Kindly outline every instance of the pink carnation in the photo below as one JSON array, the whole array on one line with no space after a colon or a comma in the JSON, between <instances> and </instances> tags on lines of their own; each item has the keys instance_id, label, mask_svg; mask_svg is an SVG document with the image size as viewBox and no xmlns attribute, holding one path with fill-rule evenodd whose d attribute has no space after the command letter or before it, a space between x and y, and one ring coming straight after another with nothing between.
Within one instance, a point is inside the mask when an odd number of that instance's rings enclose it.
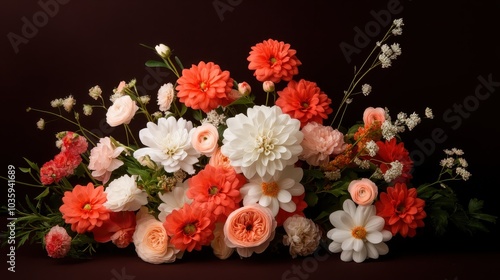
<instances>
[{"instance_id":1,"label":"pink carnation","mask_svg":"<svg viewBox=\"0 0 500 280\"><path fill-rule=\"evenodd\" d=\"M318 166L325 162L329 161L329 156L339 154L343 152L345 148L344 135L337 130L329 126L324 126L315 122L309 122L301 129L304 135L304 139L301 144L303 148L303 151L300 157L312 166Z\"/></svg>"},{"instance_id":2,"label":"pink carnation","mask_svg":"<svg viewBox=\"0 0 500 280\"><path fill-rule=\"evenodd\" d=\"M44 238L45 243L45 247L49 257L56 258L62 258L66 256L69 251L71 247L71 242L72 238L68 234L65 228L57 225L51 228Z\"/></svg>"}]
</instances>

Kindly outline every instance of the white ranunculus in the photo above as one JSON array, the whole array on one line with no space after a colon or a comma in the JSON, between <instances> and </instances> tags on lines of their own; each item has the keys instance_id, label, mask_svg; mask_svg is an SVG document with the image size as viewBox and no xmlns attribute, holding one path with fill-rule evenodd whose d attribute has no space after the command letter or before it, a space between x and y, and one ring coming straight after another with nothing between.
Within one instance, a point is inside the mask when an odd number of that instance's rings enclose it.
<instances>
[{"instance_id":1,"label":"white ranunculus","mask_svg":"<svg viewBox=\"0 0 500 280\"><path fill-rule=\"evenodd\" d=\"M124 124L129 124L132 119L135 115L136 112L139 108L134 100L128 95L123 95L115 100L113 104L108 109L106 116L106 121L111 127L115 127Z\"/></svg>"},{"instance_id":2,"label":"white ranunculus","mask_svg":"<svg viewBox=\"0 0 500 280\"><path fill-rule=\"evenodd\" d=\"M136 182L136 175L131 176L127 175L124 175L110 182L111 183L106 187L105 192L107 195L107 200L104 205L105 207L114 212L125 211L136 211L142 206L148 203L147 197L147 193L143 190L139 189Z\"/></svg>"}]
</instances>

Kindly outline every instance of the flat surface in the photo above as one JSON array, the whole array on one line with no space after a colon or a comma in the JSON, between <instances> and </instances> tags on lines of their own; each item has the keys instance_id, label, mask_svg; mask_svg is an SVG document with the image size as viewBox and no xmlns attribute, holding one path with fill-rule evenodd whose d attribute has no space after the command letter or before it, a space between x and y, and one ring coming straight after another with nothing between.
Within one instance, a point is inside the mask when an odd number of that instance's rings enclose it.
<instances>
[{"instance_id":1,"label":"flat surface","mask_svg":"<svg viewBox=\"0 0 500 280\"><path fill-rule=\"evenodd\" d=\"M235 255L226 260L218 260L207 250L189 254L174 263L157 265L144 262L136 256L132 248L97 253L92 260L80 261L52 259L46 256L41 247L24 247L16 253L16 273L6 273L4 268L0 275L7 275L11 279L31 279L40 275L50 275L50 279L121 279L145 279L163 277L170 279L192 279L203 277L210 279L366 279L434 279L439 280L478 279L492 279L490 275L496 272L500 255L498 250L445 250L409 248L393 248L389 254L376 260L370 260L359 264L352 262L347 263L340 260L339 254L329 254L322 248L313 256L294 259L286 256L276 257L265 255L241 259Z\"/></svg>"}]
</instances>

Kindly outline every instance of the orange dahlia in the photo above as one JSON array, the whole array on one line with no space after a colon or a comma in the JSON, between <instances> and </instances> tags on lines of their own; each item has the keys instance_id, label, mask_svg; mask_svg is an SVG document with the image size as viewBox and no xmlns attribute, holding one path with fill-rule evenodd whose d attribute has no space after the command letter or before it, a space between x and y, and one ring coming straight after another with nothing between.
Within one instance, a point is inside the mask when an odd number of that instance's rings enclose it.
<instances>
[{"instance_id":1,"label":"orange dahlia","mask_svg":"<svg viewBox=\"0 0 500 280\"><path fill-rule=\"evenodd\" d=\"M210 211L214 216L214 220L216 219L222 222L226 220L227 216L233 211L240 206L239 203L242 199L240 192L240 188L246 183L246 179L242 174L238 174L232 169L227 169L223 167L215 167L211 165L206 165L205 168L198 173L189 180L189 188L186 193L187 197L194 200L190 206L204 208Z\"/></svg>"},{"instance_id":2,"label":"orange dahlia","mask_svg":"<svg viewBox=\"0 0 500 280\"><path fill-rule=\"evenodd\" d=\"M258 81L262 82L269 81L276 83L280 82L281 80L290 81L294 75L298 74L298 67L302 64L295 55L296 54L296 50L290 48L290 44L287 44L281 41L279 42L276 40L268 39L251 47L250 55L246 58L250 62L247 69L254 70L254 75Z\"/></svg>"},{"instance_id":3,"label":"orange dahlia","mask_svg":"<svg viewBox=\"0 0 500 280\"><path fill-rule=\"evenodd\" d=\"M107 199L103 186L94 187L93 183L89 183L85 186L81 185L76 185L72 191L66 191L62 199L63 203L58 210L64 215L62 217L66 223L71 224L71 229L78 233L82 233L93 230L96 227L100 227L104 221L108 220L110 216L109 210L103 206Z\"/></svg>"},{"instance_id":4,"label":"orange dahlia","mask_svg":"<svg viewBox=\"0 0 500 280\"><path fill-rule=\"evenodd\" d=\"M229 71L222 71L219 65L217 65L212 62L206 63L202 61L188 69L183 69L182 75L177 81L177 85L176 90L178 91L177 96L180 102L184 103L188 107L195 109L200 109L206 113L220 106L226 106L232 101L228 96L233 86L233 80L230 76Z\"/></svg>"},{"instance_id":5,"label":"orange dahlia","mask_svg":"<svg viewBox=\"0 0 500 280\"><path fill-rule=\"evenodd\" d=\"M426 212L424 210L425 200L417 198L417 192L415 188L408 189L405 183L396 183L394 187L388 187L386 194L384 191L380 195L380 199L375 202L376 212L378 216L384 218L385 222L385 229L390 230L393 236L398 233L405 237L407 236L412 237L416 235L416 228L425 226L423 220L426 216Z\"/></svg>"},{"instance_id":6,"label":"orange dahlia","mask_svg":"<svg viewBox=\"0 0 500 280\"><path fill-rule=\"evenodd\" d=\"M201 250L202 246L209 245L212 240L213 240L214 236L213 232L215 228L215 224L212 220L210 211L206 209L197 207L193 207L189 204L186 203L182 208L174 210L166 217L164 224L167 233L171 238L171 242L174 246L176 248L182 251L186 250L186 251L190 252L194 250Z\"/></svg>"},{"instance_id":7,"label":"orange dahlia","mask_svg":"<svg viewBox=\"0 0 500 280\"><path fill-rule=\"evenodd\" d=\"M302 127L309 122L313 121L322 124L324 119L328 119L328 114L332 113L333 109L329 107L331 103L331 99L318 87L316 83L302 79L297 82L293 80L289 82L287 86L281 91L277 92L279 96L276 101L275 104L281 108L283 112L300 121Z\"/></svg>"}]
</instances>

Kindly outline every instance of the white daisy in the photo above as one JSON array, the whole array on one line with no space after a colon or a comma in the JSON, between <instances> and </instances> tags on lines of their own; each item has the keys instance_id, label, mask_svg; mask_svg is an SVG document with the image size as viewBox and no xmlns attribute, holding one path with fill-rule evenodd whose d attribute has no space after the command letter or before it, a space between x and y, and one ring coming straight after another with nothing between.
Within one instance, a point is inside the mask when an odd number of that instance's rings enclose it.
<instances>
[{"instance_id":1,"label":"white daisy","mask_svg":"<svg viewBox=\"0 0 500 280\"><path fill-rule=\"evenodd\" d=\"M333 240L328 247L330 251L336 253L341 252L341 260L348 262L353 260L358 263L362 262L368 258L376 259L381 255L387 254L389 250L388 246L384 242L392 239L392 234L388 231L383 229L385 223L383 218L376 215L376 210L374 205L364 206L356 206L352 200L348 199L343 202L343 210L336 211L330 214L330 222L335 227L327 232L327 237Z\"/></svg>"},{"instance_id":2,"label":"white daisy","mask_svg":"<svg viewBox=\"0 0 500 280\"><path fill-rule=\"evenodd\" d=\"M163 166L166 172L172 173L181 169L190 174L196 173L193 165L198 162L199 153L191 146L192 123L182 118L176 121L175 117L159 118L157 125L153 122L148 122L147 127L139 131L139 137L142 143L148 147L137 149L133 155L137 160L147 155L156 163Z\"/></svg>"},{"instance_id":3,"label":"white daisy","mask_svg":"<svg viewBox=\"0 0 500 280\"><path fill-rule=\"evenodd\" d=\"M227 127L223 135L223 144L221 148L222 154L229 158L233 166L240 167L243 173L247 178L251 178L256 174L262 177L274 175L276 171L283 170L286 166L294 164L298 160L298 156L302 151L301 143L303 138L303 134L300 130L300 121L291 117L287 114L284 114L281 109L277 106L270 107L266 106L255 106L247 110L247 115L241 113L226 120Z\"/></svg>"},{"instance_id":4,"label":"white daisy","mask_svg":"<svg viewBox=\"0 0 500 280\"><path fill-rule=\"evenodd\" d=\"M270 208L274 216L276 216L280 208L287 212L294 212L296 209L296 204L292 201L292 196L298 196L303 194L305 190L303 185L300 182L303 176L303 172L302 168L288 166L282 171L275 172L275 174L267 180L259 176L255 176L249 180L249 183L245 184L240 190L243 197L243 205L248 205L258 203L262 206Z\"/></svg>"}]
</instances>

